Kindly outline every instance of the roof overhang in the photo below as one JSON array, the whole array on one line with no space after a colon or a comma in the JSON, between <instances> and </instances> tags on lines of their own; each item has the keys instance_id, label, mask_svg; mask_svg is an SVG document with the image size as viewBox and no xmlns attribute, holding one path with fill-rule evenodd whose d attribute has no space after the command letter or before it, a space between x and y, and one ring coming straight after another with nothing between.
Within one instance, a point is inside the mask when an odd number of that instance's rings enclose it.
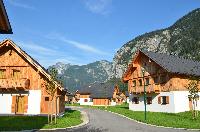
<instances>
[{"instance_id":1,"label":"roof overhang","mask_svg":"<svg viewBox=\"0 0 200 132\"><path fill-rule=\"evenodd\" d=\"M12 34L13 33L12 30L8 17L6 11L5 7L3 3L3 0L0 0L0 33L3 34Z\"/></svg>"}]
</instances>

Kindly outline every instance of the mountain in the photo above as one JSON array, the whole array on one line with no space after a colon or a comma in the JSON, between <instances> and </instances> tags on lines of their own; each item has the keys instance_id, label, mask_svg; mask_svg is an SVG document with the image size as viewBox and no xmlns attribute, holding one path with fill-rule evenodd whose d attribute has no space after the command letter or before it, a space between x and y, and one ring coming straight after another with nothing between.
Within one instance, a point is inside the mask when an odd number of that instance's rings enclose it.
<instances>
[{"instance_id":1,"label":"mountain","mask_svg":"<svg viewBox=\"0 0 200 132\"><path fill-rule=\"evenodd\" d=\"M69 64L65 64L61 62L58 62L54 65L49 67L49 68L53 67L53 68L57 69L59 75L60 75L64 74L65 70L66 70L72 65L68 63Z\"/></svg>"},{"instance_id":2,"label":"mountain","mask_svg":"<svg viewBox=\"0 0 200 132\"><path fill-rule=\"evenodd\" d=\"M187 14L177 21L171 26L165 29L158 30L148 33L146 33L137 37L123 45L117 52L114 56L113 61L112 71L114 71L112 75L118 77L116 78L121 78L123 73L126 69L128 64L133 56L137 50L138 49L143 49L149 51L164 53L180 56L191 59L200 60L200 8L198 8Z\"/></svg>"},{"instance_id":3,"label":"mountain","mask_svg":"<svg viewBox=\"0 0 200 132\"><path fill-rule=\"evenodd\" d=\"M69 89L74 91L82 85L83 85L96 82L104 82L108 80L112 74L112 63L108 61L104 60L100 61L96 61L96 62L85 65L80 66L78 65L65 64L61 62L56 63L56 64L49 67L48 69L52 68L53 67L57 69L60 78L63 82L65 87L66 87Z\"/></svg>"},{"instance_id":4,"label":"mountain","mask_svg":"<svg viewBox=\"0 0 200 132\"><path fill-rule=\"evenodd\" d=\"M165 29L156 30L139 36L128 42L121 47L114 56L113 62L109 62L105 60L101 61L96 61L96 62L81 66L76 65L64 64L60 62L52 66L58 70L60 76L64 83L64 85L70 89L76 89L82 85L90 83L99 82L104 82L110 80L115 83L116 79L112 80L112 78L121 78L124 72L127 68L128 64L138 49L144 49L150 51L170 54L180 56L191 59L200 60L200 8L197 9L192 11L178 20L171 26Z\"/></svg>"}]
</instances>

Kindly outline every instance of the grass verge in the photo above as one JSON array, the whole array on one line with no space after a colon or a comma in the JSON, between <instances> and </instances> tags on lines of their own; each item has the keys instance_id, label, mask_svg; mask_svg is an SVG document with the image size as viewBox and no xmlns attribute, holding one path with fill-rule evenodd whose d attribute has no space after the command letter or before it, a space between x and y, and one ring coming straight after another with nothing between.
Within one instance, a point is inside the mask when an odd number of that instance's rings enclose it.
<instances>
[{"instance_id":1,"label":"grass verge","mask_svg":"<svg viewBox=\"0 0 200 132\"><path fill-rule=\"evenodd\" d=\"M120 114L135 120L142 122L159 126L171 127L178 128L196 129L200 129L200 115L197 119L193 119L192 117L192 113L190 111L186 112L176 113L170 113L152 112L147 112L147 119L145 122L144 117L144 112L140 111L133 111L128 109L128 105L126 103L125 105L115 106L109 106L108 108L96 106L85 106L87 107L99 109L104 110L106 110Z\"/></svg>"},{"instance_id":2,"label":"grass verge","mask_svg":"<svg viewBox=\"0 0 200 132\"><path fill-rule=\"evenodd\" d=\"M44 129L49 128L47 129L56 128L64 128L80 124L81 123L82 123L81 117L81 113L79 111L73 110L67 110L64 115L65 116L57 118L57 124L53 124L49 125L47 123L47 117L41 116L0 116L0 130L3 131L14 131L36 129Z\"/></svg>"}]
</instances>

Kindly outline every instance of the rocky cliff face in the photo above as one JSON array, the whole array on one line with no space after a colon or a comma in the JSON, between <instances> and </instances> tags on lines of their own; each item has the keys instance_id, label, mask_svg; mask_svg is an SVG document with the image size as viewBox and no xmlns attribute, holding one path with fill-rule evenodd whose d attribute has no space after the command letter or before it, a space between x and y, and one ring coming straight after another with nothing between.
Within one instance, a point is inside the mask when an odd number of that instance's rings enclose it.
<instances>
[{"instance_id":1,"label":"rocky cliff face","mask_svg":"<svg viewBox=\"0 0 200 132\"><path fill-rule=\"evenodd\" d=\"M53 67L57 69L58 71L59 76L64 83L64 86L72 90L76 90L78 88L82 85L83 85L96 82L104 82L108 80L112 74L112 63L105 60L101 60L103 61L96 61L96 62L85 65L80 66L76 65L66 64L59 62L54 65L49 67L49 68Z\"/></svg>"},{"instance_id":2,"label":"rocky cliff face","mask_svg":"<svg viewBox=\"0 0 200 132\"><path fill-rule=\"evenodd\" d=\"M129 62L132 58L138 49L144 49L150 51L156 52L165 53L181 56L192 59L200 60L200 9L196 9L183 17L180 19L174 24L168 28L160 30L155 31L141 35L123 45L117 52L114 56L112 69L113 73L113 76L116 76L117 78L121 78L123 73L126 69Z\"/></svg>"},{"instance_id":3,"label":"rocky cliff face","mask_svg":"<svg viewBox=\"0 0 200 132\"><path fill-rule=\"evenodd\" d=\"M192 59L200 60L200 9L197 9L184 16L176 22L171 26L165 29L158 30L148 33L142 35L137 37L123 45L117 52L114 56L113 62L109 62L104 60L103 61L99 61L85 65L81 66L67 64L59 63L53 66L58 70L61 77L64 81L65 86L73 89L82 85L95 82L104 82L111 78L115 77L117 78L121 78L126 69L128 64L138 49L144 49L150 51L171 54L181 56Z\"/></svg>"}]
</instances>

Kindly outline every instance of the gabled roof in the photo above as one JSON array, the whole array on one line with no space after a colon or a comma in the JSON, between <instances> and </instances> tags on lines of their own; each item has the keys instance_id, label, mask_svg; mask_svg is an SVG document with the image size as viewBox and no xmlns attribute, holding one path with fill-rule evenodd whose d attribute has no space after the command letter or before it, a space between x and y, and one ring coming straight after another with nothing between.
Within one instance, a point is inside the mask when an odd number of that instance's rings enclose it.
<instances>
[{"instance_id":1,"label":"gabled roof","mask_svg":"<svg viewBox=\"0 0 200 132\"><path fill-rule=\"evenodd\" d=\"M200 76L200 62L183 58L184 57L181 57L170 55L158 53L146 51L140 51L150 58L155 62L166 70L171 73L182 74L196 76Z\"/></svg>"},{"instance_id":2,"label":"gabled roof","mask_svg":"<svg viewBox=\"0 0 200 132\"><path fill-rule=\"evenodd\" d=\"M3 3L3 0L0 0L0 33L3 34L12 34L13 33L11 27L8 17L6 11L5 7Z\"/></svg>"},{"instance_id":3,"label":"gabled roof","mask_svg":"<svg viewBox=\"0 0 200 132\"><path fill-rule=\"evenodd\" d=\"M4 47L5 46L9 46L9 45L13 47L17 52L19 54L24 57L26 61L27 61L35 68L43 75L49 80L51 80L51 76L52 75L48 74L47 70L43 67L35 60L24 51L11 40L9 39L7 39L3 41L0 43L0 48ZM55 80L54 83L61 91L66 90L60 86L62 85L59 85Z\"/></svg>"},{"instance_id":4,"label":"gabled roof","mask_svg":"<svg viewBox=\"0 0 200 132\"><path fill-rule=\"evenodd\" d=\"M153 61L170 73L181 74L192 76L200 76L200 62L192 60L186 59L185 58L171 55L152 52L149 51L139 50L135 56L132 61L132 64L139 56L137 55L142 54L143 54L148 57ZM129 66L123 77L126 77L130 71L134 66L133 65L129 65ZM124 80L122 81L126 81L128 80Z\"/></svg>"},{"instance_id":5,"label":"gabled roof","mask_svg":"<svg viewBox=\"0 0 200 132\"><path fill-rule=\"evenodd\" d=\"M93 84L82 86L80 90L78 90L78 93L84 94L88 93L86 94L90 94L90 97L93 98L112 98L115 87L116 86L111 83L95 83Z\"/></svg>"}]
</instances>

